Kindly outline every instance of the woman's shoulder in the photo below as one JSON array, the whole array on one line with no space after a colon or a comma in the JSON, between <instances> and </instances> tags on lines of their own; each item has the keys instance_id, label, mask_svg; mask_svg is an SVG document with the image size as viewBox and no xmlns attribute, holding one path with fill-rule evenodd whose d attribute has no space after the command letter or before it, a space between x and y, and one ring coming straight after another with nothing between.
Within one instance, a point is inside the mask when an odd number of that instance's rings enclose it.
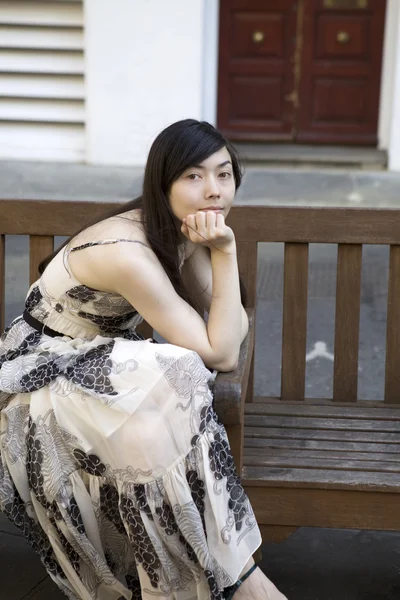
<instances>
[{"instance_id":1,"label":"woman's shoulder","mask_svg":"<svg viewBox=\"0 0 400 600\"><path fill-rule=\"evenodd\" d=\"M107 241L130 240L136 240L147 243L146 237L141 220L140 209L136 209L128 212L109 217L88 227L73 237L69 244L70 250L86 245L94 245L103 243Z\"/></svg>"},{"instance_id":2,"label":"woman's shoulder","mask_svg":"<svg viewBox=\"0 0 400 600\"><path fill-rule=\"evenodd\" d=\"M130 213L111 217L86 229L72 239L69 245L68 251L69 265L74 277L89 287L109 292L114 291L113 280L126 271L130 264L137 262L141 264L153 259L153 252L149 246L138 214L134 214Z\"/></svg>"}]
</instances>

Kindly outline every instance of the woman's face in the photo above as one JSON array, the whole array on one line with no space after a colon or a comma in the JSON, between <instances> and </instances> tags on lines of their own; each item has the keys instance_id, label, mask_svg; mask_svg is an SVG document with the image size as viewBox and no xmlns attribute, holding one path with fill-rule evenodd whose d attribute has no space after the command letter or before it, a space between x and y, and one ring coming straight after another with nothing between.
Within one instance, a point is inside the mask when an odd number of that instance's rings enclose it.
<instances>
[{"instance_id":1,"label":"woman's face","mask_svg":"<svg viewBox=\"0 0 400 600\"><path fill-rule=\"evenodd\" d=\"M175 216L180 222L189 215L201 210L215 210L222 213L226 219L232 205L236 190L231 158L228 151L225 147L205 159L200 165L194 165L183 172L181 176L172 184L170 192L170 206Z\"/></svg>"}]
</instances>

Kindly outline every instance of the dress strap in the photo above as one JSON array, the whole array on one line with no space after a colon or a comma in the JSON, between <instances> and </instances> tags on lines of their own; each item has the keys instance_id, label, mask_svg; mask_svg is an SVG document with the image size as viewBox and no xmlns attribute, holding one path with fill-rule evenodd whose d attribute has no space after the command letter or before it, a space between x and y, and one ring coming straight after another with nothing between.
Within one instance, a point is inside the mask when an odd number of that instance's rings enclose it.
<instances>
[{"instance_id":1,"label":"dress strap","mask_svg":"<svg viewBox=\"0 0 400 600\"><path fill-rule=\"evenodd\" d=\"M86 249L86 248L98 245L102 245L113 244L121 242L136 243L140 244L146 247L150 247L148 245L141 241L137 240L133 240L122 238L118 238L120 239L107 239L94 242L90 242L79 246L74 247L69 249L69 252L74 252L80 250Z\"/></svg>"},{"instance_id":2,"label":"dress strap","mask_svg":"<svg viewBox=\"0 0 400 600\"><path fill-rule=\"evenodd\" d=\"M120 242L137 243L149 248L147 244L138 240L132 240L123 238L107 239L88 243L71 248L67 245L64 249L62 258L64 267L68 274L71 279L72 275L69 265L68 261L70 253L85 249L92 246L101 245L114 244Z\"/></svg>"}]
</instances>

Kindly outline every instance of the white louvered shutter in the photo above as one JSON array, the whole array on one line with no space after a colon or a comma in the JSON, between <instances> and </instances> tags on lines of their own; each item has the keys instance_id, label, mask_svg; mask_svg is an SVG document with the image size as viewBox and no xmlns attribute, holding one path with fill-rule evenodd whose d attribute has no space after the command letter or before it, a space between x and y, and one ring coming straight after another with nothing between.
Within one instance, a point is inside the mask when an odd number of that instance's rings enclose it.
<instances>
[{"instance_id":1,"label":"white louvered shutter","mask_svg":"<svg viewBox=\"0 0 400 600\"><path fill-rule=\"evenodd\" d=\"M84 161L85 155L84 55L83 26L83 0L41 0L14 0L6 1L0 0L0 158L50 160L80 162Z\"/></svg>"}]
</instances>

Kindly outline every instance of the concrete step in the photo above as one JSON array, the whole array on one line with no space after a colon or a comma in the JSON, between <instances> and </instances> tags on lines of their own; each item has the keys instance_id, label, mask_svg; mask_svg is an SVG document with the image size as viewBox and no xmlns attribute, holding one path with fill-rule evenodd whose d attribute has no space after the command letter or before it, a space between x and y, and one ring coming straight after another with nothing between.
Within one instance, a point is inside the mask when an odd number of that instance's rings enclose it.
<instances>
[{"instance_id":1,"label":"concrete step","mask_svg":"<svg viewBox=\"0 0 400 600\"><path fill-rule=\"evenodd\" d=\"M251 143L239 142L235 144L247 164L265 166L288 166L308 168L345 168L363 170L377 170L381 171L387 169L387 155L386 151L365 147L310 145Z\"/></svg>"}]
</instances>

